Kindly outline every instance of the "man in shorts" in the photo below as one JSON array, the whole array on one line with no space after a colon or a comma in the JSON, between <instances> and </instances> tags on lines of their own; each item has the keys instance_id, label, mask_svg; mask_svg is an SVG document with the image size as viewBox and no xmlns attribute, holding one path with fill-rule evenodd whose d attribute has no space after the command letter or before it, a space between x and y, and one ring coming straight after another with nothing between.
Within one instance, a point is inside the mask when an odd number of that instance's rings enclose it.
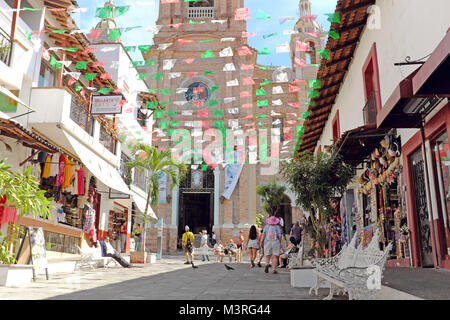
<instances>
[{"instance_id":1,"label":"man in shorts","mask_svg":"<svg viewBox=\"0 0 450 320\"><path fill-rule=\"evenodd\" d=\"M192 256L194 239L194 235L193 233L188 230L190 230L188 226L185 226L185 232L182 237L182 245L186 256L187 262L186 260L185 264L193 264L193 260Z\"/></svg>"}]
</instances>

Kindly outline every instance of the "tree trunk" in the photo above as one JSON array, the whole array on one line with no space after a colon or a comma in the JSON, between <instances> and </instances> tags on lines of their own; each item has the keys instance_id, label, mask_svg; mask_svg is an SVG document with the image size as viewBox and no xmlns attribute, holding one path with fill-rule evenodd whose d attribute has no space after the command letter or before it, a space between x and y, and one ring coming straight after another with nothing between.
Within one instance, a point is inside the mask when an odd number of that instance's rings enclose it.
<instances>
[{"instance_id":1,"label":"tree trunk","mask_svg":"<svg viewBox=\"0 0 450 320\"><path fill-rule=\"evenodd\" d=\"M142 248L145 253L146 251L146 235L148 215L148 208L150 201L151 194L151 190L150 187L147 196L147 198L145 210L143 218L143 236L142 240L143 240Z\"/></svg>"}]
</instances>

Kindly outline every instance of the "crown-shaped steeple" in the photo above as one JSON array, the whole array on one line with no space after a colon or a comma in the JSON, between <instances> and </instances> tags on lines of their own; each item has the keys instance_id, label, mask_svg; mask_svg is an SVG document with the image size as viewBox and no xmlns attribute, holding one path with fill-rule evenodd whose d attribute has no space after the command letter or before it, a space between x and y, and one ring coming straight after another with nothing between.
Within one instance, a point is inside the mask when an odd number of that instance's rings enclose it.
<instances>
[{"instance_id":1,"label":"crown-shaped steeple","mask_svg":"<svg viewBox=\"0 0 450 320\"><path fill-rule=\"evenodd\" d=\"M299 5L300 13L300 17L308 16L312 14L312 5L310 0L300 0Z\"/></svg>"},{"instance_id":2,"label":"crown-shaped steeple","mask_svg":"<svg viewBox=\"0 0 450 320\"><path fill-rule=\"evenodd\" d=\"M108 0L104 5L103 11L102 9L103 14L100 14L101 20L96 26L95 29L103 29L103 31L98 38L92 41L94 44L105 43L120 43L121 41L120 37L109 37L114 32L118 32L117 24L115 18L115 14L116 6L113 0Z\"/></svg>"}]
</instances>

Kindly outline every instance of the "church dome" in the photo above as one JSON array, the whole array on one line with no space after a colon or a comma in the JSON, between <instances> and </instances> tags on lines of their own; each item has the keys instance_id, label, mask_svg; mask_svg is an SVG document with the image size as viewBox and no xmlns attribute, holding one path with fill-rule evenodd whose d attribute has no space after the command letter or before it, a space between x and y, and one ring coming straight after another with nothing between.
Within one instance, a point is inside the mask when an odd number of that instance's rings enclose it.
<instances>
[{"instance_id":1,"label":"church dome","mask_svg":"<svg viewBox=\"0 0 450 320\"><path fill-rule=\"evenodd\" d=\"M115 20L113 19L103 19L97 24L96 29L109 29L109 30L113 29L117 29L117 25Z\"/></svg>"}]
</instances>

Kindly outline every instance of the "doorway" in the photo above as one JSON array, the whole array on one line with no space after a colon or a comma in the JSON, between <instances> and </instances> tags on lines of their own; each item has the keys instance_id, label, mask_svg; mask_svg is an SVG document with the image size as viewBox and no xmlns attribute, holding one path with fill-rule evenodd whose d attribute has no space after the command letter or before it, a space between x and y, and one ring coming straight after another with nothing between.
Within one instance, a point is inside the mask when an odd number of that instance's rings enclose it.
<instances>
[{"instance_id":1,"label":"doorway","mask_svg":"<svg viewBox=\"0 0 450 320\"><path fill-rule=\"evenodd\" d=\"M213 192L198 192L180 191L180 196L178 230L178 235L180 240L185 230L185 225L189 226L191 232L197 235L200 231L205 230L210 234L211 233L214 221L213 216Z\"/></svg>"},{"instance_id":2,"label":"doorway","mask_svg":"<svg viewBox=\"0 0 450 320\"><path fill-rule=\"evenodd\" d=\"M424 170L424 161L422 155L422 149L418 149L410 158L411 163L414 188L415 202L415 208L419 232L419 242L421 250L422 263L422 267L434 267L433 253L431 241L431 233L428 208L426 193Z\"/></svg>"}]
</instances>

